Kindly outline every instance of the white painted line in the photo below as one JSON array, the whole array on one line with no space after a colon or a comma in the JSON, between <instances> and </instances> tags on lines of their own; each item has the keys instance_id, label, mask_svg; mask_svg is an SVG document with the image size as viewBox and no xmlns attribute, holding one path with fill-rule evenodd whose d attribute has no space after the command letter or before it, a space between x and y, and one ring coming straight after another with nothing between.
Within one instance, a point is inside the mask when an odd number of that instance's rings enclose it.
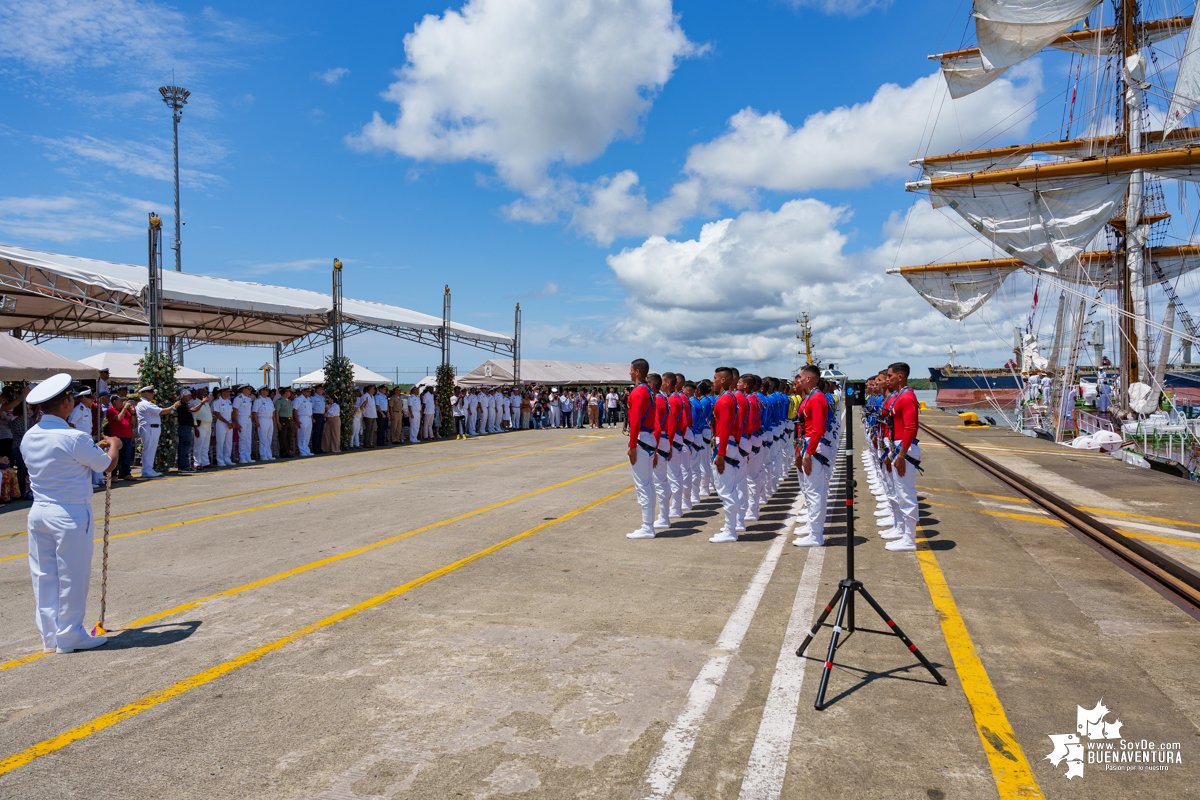
<instances>
[{"instance_id":1,"label":"white painted line","mask_svg":"<svg viewBox=\"0 0 1200 800\"><path fill-rule=\"evenodd\" d=\"M811 628L826 548L811 548L799 583L792 611L758 732L750 756L746 775L742 784L738 800L777 800L781 794L789 757L807 658L796 657L795 652Z\"/></svg>"},{"instance_id":2,"label":"white painted line","mask_svg":"<svg viewBox=\"0 0 1200 800\"><path fill-rule=\"evenodd\" d=\"M732 656L738 649L749 627L787 540L784 535L777 535L746 590L729 618L716 644L717 652L703 666L689 691L686 705L673 724L666 732L659 750L649 767L647 779L649 793L644 796L656 800L664 800L671 796L691 753L707 713L724 677Z\"/></svg>"}]
</instances>

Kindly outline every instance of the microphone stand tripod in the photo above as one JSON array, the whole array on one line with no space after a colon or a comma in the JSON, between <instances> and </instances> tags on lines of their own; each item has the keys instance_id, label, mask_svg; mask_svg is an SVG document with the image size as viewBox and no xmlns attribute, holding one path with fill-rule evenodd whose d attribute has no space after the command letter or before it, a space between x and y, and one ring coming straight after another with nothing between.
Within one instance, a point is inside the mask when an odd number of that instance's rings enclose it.
<instances>
[{"instance_id":1,"label":"microphone stand tripod","mask_svg":"<svg viewBox=\"0 0 1200 800\"><path fill-rule=\"evenodd\" d=\"M862 581L854 578L854 491L856 483L853 478L854 470L853 425L852 416L847 408L846 443L846 469L845 484L847 520L846 531L847 577L840 581L835 593L796 652L797 657L802 657L836 604L838 611L814 706L819 712L825 708L825 696L840 636L843 631L847 631L847 636L856 630L854 615L854 595L859 594L878 613L888 627L918 659L940 685L946 685L946 680L910 640L891 617L868 592Z\"/></svg>"}]
</instances>

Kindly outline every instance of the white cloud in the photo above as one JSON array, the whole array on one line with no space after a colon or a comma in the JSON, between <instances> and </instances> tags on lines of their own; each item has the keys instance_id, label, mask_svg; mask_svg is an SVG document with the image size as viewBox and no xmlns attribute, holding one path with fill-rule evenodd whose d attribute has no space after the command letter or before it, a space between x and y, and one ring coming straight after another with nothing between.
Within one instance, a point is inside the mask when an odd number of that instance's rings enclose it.
<instances>
[{"instance_id":1,"label":"white cloud","mask_svg":"<svg viewBox=\"0 0 1200 800\"><path fill-rule=\"evenodd\" d=\"M584 185L561 177L550 190L512 204L505 209L510 218L541 223L566 218L576 231L604 246L621 237L674 233L686 220L724 208L741 209L755 206L759 190L790 192L864 187L882 178L898 180L913 173L908 161L923 152L952 152L986 135L1024 136L1035 115L1016 112L1037 96L1042 83L1039 68L1026 65L978 93L956 101L950 100L939 73L918 80L906 87L885 83L868 102L811 114L799 128L792 127L778 112L763 113L747 108L730 117L728 131L710 142L694 146L689 153L682 178L658 202L648 200L637 173L629 169Z\"/></svg>"},{"instance_id":2,"label":"white cloud","mask_svg":"<svg viewBox=\"0 0 1200 800\"><path fill-rule=\"evenodd\" d=\"M852 218L849 209L809 199L787 201L776 211L750 211L705 225L696 239L679 241L654 236L607 259L628 295L625 318L610 329L609 336L657 355L672 367L712 369L718 361L764 370L787 371L796 356L795 319L802 310L811 313L820 357L847 366L875 366L899 356L936 359L944 354L947 337L956 338L963 353L963 331L930 308L901 278L882 274L899 253L901 266L940 256L947 248L977 256L987 254L968 232L958 231L922 200L904 215L894 215L884 228L889 238L881 247L847 254L848 237L841 230ZM981 319L972 321L972 334L986 352L999 353L994 336Z\"/></svg>"},{"instance_id":3,"label":"white cloud","mask_svg":"<svg viewBox=\"0 0 1200 800\"><path fill-rule=\"evenodd\" d=\"M539 299L555 295L560 293L561 287L556 283L552 281L547 281L542 287L527 294L527 298Z\"/></svg>"},{"instance_id":4,"label":"white cloud","mask_svg":"<svg viewBox=\"0 0 1200 800\"><path fill-rule=\"evenodd\" d=\"M350 73L349 68L340 67L330 69L322 73L314 73L313 77L321 80L331 85L336 85L341 79Z\"/></svg>"},{"instance_id":5,"label":"white cloud","mask_svg":"<svg viewBox=\"0 0 1200 800\"><path fill-rule=\"evenodd\" d=\"M10 242L36 247L43 242L67 243L90 239L117 239L146 232L148 211L164 208L169 204L156 205L152 202L114 195L88 195L84 196L28 197L0 197L0 230Z\"/></svg>"},{"instance_id":6,"label":"white cloud","mask_svg":"<svg viewBox=\"0 0 1200 800\"><path fill-rule=\"evenodd\" d=\"M0 48L6 56L34 69L62 69L107 67L137 62L149 69L167 69L190 48L185 16L170 7L133 0L11 0L0 5Z\"/></svg>"},{"instance_id":7,"label":"white cloud","mask_svg":"<svg viewBox=\"0 0 1200 800\"><path fill-rule=\"evenodd\" d=\"M545 171L555 163L579 164L597 158L616 137L635 135L641 115L649 108L654 93L670 78L678 60L698 52L680 27L669 0L469 0L460 11L448 10L440 17L427 15L404 40L407 62L383 96L400 107L394 124L377 114L350 143L358 148L388 150L413 158L448 161L472 159L492 164L506 183L532 195L551 190Z\"/></svg>"},{"instance_id":8,"label":"white cloud","mask_svg":"<svg viewBox=\"0 0 1200 800\"><path fill-rule=\"evenodd\" d=\"M172 145L170 141L159 141L157 145L136 141L109 141L90 136L55 139L38 138L47 148L47 157L55 161L70 157L96 162L111 168L142 177L166 181L174 181ZM218 162L224 159L226 152L224 148L193 132L184 139L180 163L204 164ZM180 167L180 183L192 187L199 187L224 181L219 175L187 167Z\"/></svg>"},{"instance_id":9,"label":"white cloud","mask_svg":"<svg viewBox=\"0 0 1200 800\"><path fill-rule=\"evenodd\" d=\"M863 187L880 178L899 178L912 173L907 161L924 153L953 152L985 135L1024 136L1035 115L1019 115L1014 112L1035 99L1041 91L1041 74L1038 62L1027 62L1015 75L1016 81L1004 77L984 90L955 101L949 100L943 78L938 73L919 79L906 87L884 83L870 101L810 115L800 127L793 127L778 113L743 109L729 120L729 131L712 141L691 148L685 168L688 173L719 183L781 191Z\"/></svg>"},{"instance_id":10,"label":"white cloud","mask_svg":"<svg viewBox=\"0 0 1200 800\"><path fill-rule=\"evenodd\" d=\"M851 17L858 16L878 8L888 8L891 4L891 0L787 0L790 5L797 8L805 7L814 9L826 14L839 14Z\"/></svg>"}]
</instances>

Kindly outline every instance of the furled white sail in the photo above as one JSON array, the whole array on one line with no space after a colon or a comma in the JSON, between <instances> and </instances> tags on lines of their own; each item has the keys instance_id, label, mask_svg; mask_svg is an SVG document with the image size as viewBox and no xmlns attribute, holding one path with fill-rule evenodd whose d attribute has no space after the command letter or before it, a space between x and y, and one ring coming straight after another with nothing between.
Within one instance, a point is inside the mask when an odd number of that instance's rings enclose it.
<instances>
[{"instance_id":1,"label":"furled white sail","mask_svg":"<svg viewBox=\"0 0 1200 800\"><path fill-rule=\"evenodd\" d=\"M1032 181L1022 184L988 184L947 187L930 186L930 200L934 207L951 207L987 238L1009 254L1036 268L1056 272L1061 265L1083 252L1090 241L1117 212L1129 182L1129 175L1057 179L1054 184Z\"/></svg>"},{"instance_id":2,"label":"furled white sail","mask_svg":"<svg viewBox=\"0 0 1200 800\"><path fill-rule=\"evenodd\" d=\"M979 90L990 84L1004 74L1005 69L986 69L979 53L970 53L947 57L940 60L942 71L952 98L957 99Z\"/></svg>"},{"instance_id":3,"label":"furled white sail","mask_svg":"<svg viewBox=\"0 0 1200 800\"><path fill-rule=\"evenodd\" d=\"M1164 126L1164 136L1183 123L1184 119L1200 104L1200 14L1193 16L1193 21L1189 31L1184 53L1180 61L1177 78Z\"/></svg>"},{"instance_id":4,"label":"furled white sail","mask_svg":"<svg viewBox=\"0 0 1200 800\"><path fill-rule=\"evenodd\" d=\"M1033 56L1088 15L1099 4L1101 0L974 0L973 16L976 20L976 33L984 67L991 70L1011 67Z\"/></svg>"},{"instance_id":5,"label":"furled white sail","mask_svg":"<svg viewBox=\"0 0 1200 800\"><path fill-rule=\"evenodd\" d=\"M960 159L944 160L940 159L933 163L920 162L924 176L930 178L1000 169L1018 166L1030 156L1033 152L1026 150L1014 154L1008 153L1000 155L966 156Z\"/></svg>"},{"instance_id":6,"label":"furled white sail","mask_svg":"<svg viewBox=\"0 0 1200 800\"><path fill-rule=\"evenodd\" d=\"M973 313L991 298L1011 273L1020 270L1019 266L1007 264L1002 266L937 269L937 265L888 271L901 274L918 293L947 318L958 322Z\"/></svg>"}]
</instances>

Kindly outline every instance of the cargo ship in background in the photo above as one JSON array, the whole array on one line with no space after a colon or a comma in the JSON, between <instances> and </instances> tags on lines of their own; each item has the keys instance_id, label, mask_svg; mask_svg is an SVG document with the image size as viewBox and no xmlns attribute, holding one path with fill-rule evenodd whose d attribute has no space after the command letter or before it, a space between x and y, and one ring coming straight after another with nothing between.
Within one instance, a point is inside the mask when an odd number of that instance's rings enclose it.
<instances>
[{"instance_id":1,"label":"cargo ship in background","mask_svg":"<svg viewBox=\"0 0 1200 800\"><path fill-rule=\"evenodd\" d=\"M1019 404L1024 386L1020 373L1013 368L982 369L951 364L929 368L931 387L937 390L936 403L938 407L948 410L991 407L1007 410L1016 408ZM1164 389L1172 395L1177 405L1189 407L1200 407L1200 364L1182 364L1173 367L1166 373L1163 381ZM1085 382L1096 383L1100 370L1092 366L1081 365L1077 369L1075 383Z\"/></svg>"}]
</instances>

